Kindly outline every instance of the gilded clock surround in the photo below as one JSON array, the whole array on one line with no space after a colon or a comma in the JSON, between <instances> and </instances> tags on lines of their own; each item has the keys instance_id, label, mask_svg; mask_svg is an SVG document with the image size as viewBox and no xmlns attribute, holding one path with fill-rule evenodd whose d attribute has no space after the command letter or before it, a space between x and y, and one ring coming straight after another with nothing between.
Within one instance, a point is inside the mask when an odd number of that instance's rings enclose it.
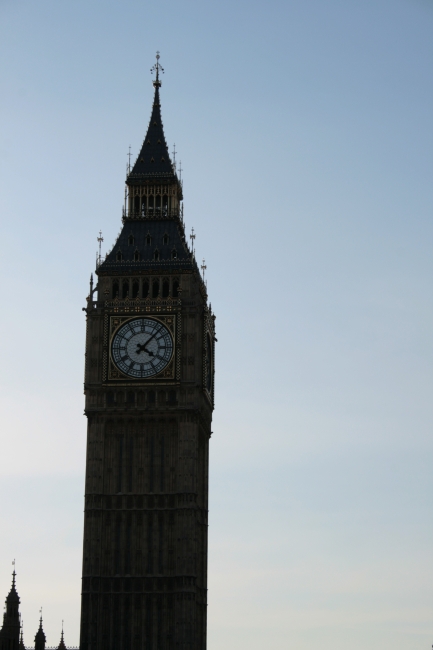
<instances>
[{"instance_id":1,"label":"gilded clock surround","mask_svg":"<svg viewBox=\"0 0 433 650\"><path fill-rule=\"evenodd\" d=\"M135 314L133 317L129 316L109 316L110 322L109 329L110 335L107 347L107 351L109 358L107 381L126 381L136 383L137 381L144 382L149 382L157 380L172 380L176 379L176 375L175 371L176 367L176 339L178 339L176 325L176 314L169 314L165 315L160 313L153 314L147 312L143 314ZM133 321L140 317L145 318L149 318L164 325L170 333L173 341L173 351L169 362L165 368L160 372L148 378L135 378L125 374L116 366L115 362L112 358L112 343L117 333L121 328L125 324Z\"/></svg>"}]
</instances>

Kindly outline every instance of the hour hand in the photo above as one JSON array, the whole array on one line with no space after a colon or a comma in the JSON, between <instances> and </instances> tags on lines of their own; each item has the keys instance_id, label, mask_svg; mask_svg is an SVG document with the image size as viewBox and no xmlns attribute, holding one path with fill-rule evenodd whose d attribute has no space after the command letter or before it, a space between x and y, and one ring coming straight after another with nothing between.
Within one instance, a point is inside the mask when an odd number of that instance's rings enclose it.
<instances>
[{"instance_id":1,"label":"hour hand","mask_svg":"<svg viewBox=\"0 0 433 650\"><path fill-rule=\"evenodd\" d=\"M154 356L154 353L146 348L146 346L148 342L144 343L146 344L141 344L137 343L136 355L142 352L146 352L150 356Z\"/></svg>"}]
</instances>

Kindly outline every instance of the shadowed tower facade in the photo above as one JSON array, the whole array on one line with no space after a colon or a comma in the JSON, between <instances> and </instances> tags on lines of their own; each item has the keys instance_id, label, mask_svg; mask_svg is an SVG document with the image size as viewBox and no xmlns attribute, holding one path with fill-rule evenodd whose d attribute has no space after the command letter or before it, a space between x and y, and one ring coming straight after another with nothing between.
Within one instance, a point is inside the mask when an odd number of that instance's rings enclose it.
<instances>
[{"instance_id":1,"label":"shadowed tower facade","mask_svg":"<svg viewBox=\"0 0 433 650\"><path fill-rule=\"evenodd\" d=\"M104 261L98 258L96 288L92 280L86 310L85 411L88 419L80 650L203 650L206 646L208 485L208 455L214 396L214 362L215 320L209 304L206 288L185 235L182 206L183 188L169 154L161 121L160 88L161 67L157 56L154 85L154 99L147 133L134 166L128 169L121 233Z\"/></svg>"}]
</instances>

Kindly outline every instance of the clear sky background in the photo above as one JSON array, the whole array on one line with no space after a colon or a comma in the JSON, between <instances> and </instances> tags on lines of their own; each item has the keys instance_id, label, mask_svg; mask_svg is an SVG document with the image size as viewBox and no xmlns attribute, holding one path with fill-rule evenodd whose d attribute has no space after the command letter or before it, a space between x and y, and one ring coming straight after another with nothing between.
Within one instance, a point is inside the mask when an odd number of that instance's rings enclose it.
<instances>
[{"instance_id":1,"label":"clear sky background","mask_svg":"<svg viewBox=\"0 0 433 650\"><path fill-rule=\"evenodd\" d=\"M201 1L73 0L0 0L1 103L0 108L1 221L0 418L0 598L9 590L12 558L16 558L26 644L32 645L41 604L49 646L58 643L63 618L67 644L78 644L86 423L83 416L84 306L101 228L106 252L120 229L127 148L137 155L147 127L153 94L150 71L157 49L165 70L161 95L165 133L171 149L174 141L183 167L186 229L195 228L198 259L206 258L209 295L217 317L216 409L211 446L208 650L287 650L428 650L433 642L432 351L433 2L429 0L335 0Z\"/></svg>"}]
</instances>

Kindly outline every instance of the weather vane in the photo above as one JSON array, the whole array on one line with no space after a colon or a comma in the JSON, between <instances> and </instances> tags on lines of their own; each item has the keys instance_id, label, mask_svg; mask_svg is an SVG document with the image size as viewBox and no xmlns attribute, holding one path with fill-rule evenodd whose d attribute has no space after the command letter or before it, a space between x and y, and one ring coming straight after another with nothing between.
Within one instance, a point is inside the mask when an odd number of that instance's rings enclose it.
<instances>
[{"instance_id":1,"label":"weather vane","mask_svg":"<svg viewBox=\"0 0 433 650\"><path fill-rule=\"evenodd\" d=\"M160 56L159 51L157 51L156 56L156 63L152 67L150 71L151 71L151 73L155 72L156 73L156 77L154 81L153 82L154 87L160 87L161 83L159 79L159 74L160 70L163 74L164 73L164 69L162 67L159 63Z\"/></svg>"}]
</instances>

